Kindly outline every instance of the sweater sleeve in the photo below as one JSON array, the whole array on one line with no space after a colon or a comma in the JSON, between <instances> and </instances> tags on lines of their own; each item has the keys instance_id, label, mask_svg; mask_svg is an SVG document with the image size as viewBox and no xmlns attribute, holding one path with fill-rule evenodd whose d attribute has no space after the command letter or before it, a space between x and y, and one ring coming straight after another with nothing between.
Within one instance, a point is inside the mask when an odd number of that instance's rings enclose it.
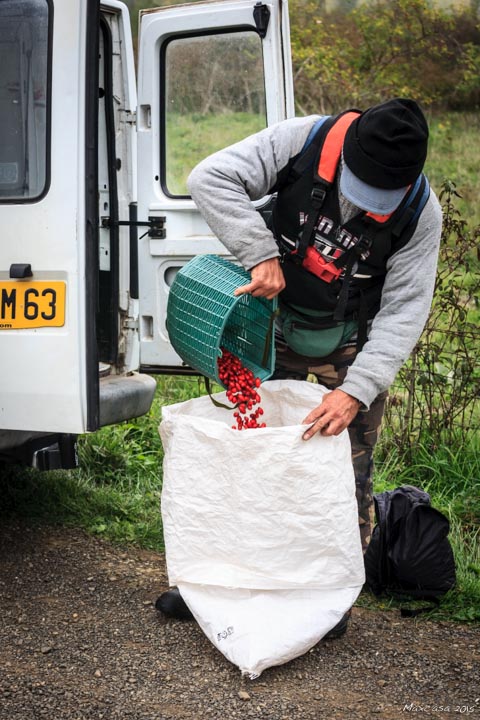
<instances>
[{"instance_id":1,"label":"sweater sleeve","mask_svg":"<svg viewBox=\"0 0 480 720\"><path fill-rule=\"evenodd\" d=\"M387 273L382 293L380 310L374 318L368 340L349 369L341 389L359 400L368 408L378 394L388 389L400 368L412 351L422 332L428 318L434 289L442 222L441 206L432 191L420 218L415 233L405 247L392 255L387 264Z\"/></svg>"},{"instance_id":2,"label":"sweater sleeve","mask_svg":"<svg viewBox=\"0 0 480 720\"><path fill-rule=\"evenodd\" d=\"M301 150L319 115L287 120L274 125L206 158L193 170L188 179L188 188L202 215L212 231L232 254L248 270L265 260L279 256L278 248L274 238L252 201L258 200L269 194L276 183L279 173Z\"/></svg>"}]
</instances>

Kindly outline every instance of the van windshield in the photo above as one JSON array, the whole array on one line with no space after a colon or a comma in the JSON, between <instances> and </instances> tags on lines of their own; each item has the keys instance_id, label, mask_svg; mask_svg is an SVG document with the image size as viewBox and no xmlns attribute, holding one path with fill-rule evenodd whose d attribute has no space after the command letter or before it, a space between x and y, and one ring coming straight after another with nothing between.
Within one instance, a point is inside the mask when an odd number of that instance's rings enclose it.
<instances>
[{"instance_id":1,"label":"van windshield","mask_svg":"<svg viewBox=\"0 0 480 720\"><path fill-rule=\"evenodd\" d=\"M32 200L41 196L46 188L47 178L47 119L48 37L49 5L47 0L1 0L0 5L0 201Z\"/></svg>"}]
</instances>

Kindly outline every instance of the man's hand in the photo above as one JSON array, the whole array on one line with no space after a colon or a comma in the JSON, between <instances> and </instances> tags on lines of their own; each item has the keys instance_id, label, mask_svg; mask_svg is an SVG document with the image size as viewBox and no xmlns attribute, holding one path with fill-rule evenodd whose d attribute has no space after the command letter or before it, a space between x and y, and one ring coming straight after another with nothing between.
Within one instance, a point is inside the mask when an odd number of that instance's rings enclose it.
<instances>
[{"instance_id":1,"label":"man's hand","mask_svg":"<svg viewBox=\"0 0 480 720\"><path fill-rule=\"evenodd\" d=\"M325 436L338 435L348 426L357 414L361 404L358 400L339 389L335 389L324 396L321 404L314 409L303 421L303 424L308 424L312 426L303 434L303 440L308 440L317 432Z\"/></svg>"},{"instance_id":2,"label":"man's hand","mask_svg":"<svg viewBox=\"0 0 480 720\"><path fill-rule=\"evenodd\" d=\"M270 300L277 296L285 288L285 281L280 263L278 258L272 258L262 262L251 269L251 283L237 288L234 292L235 296L248 293L255 297L264 297Z\"/></svg>"}]
</instances>

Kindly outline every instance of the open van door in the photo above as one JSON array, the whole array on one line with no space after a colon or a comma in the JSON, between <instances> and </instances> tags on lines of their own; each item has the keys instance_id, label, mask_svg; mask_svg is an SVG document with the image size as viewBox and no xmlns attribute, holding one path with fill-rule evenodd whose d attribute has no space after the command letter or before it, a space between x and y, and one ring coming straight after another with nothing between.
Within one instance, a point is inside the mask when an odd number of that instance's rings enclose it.
<instances>
[{"instance_id":1,"label":"open van door","mask_svg":"<svg viewBox=\"0 0 480 720\"><path fill-rule=\"evenodd\" d=\"M166 322L168 291L177 271L196 254L214 253L228 257L228 252L209 229L188 193L186 182L188 174L201 159L214 152L270 125L293 115L293 91L287 2L269 0L265 3L254 0L227 0L146 10L141 13L139 43L137 133L138 151L138 217L151 220L150 229L140 234L138 249L140 316L139 320L141 369L148 372L182 372L182 362L169 343Z\"/></svg>"}]
</instances>

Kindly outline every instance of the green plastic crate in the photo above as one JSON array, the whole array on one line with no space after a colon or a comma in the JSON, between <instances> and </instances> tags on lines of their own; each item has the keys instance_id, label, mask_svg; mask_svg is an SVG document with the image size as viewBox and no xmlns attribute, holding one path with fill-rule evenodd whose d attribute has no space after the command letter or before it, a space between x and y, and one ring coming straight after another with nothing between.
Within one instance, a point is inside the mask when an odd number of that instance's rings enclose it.
<instances>
[{"instance_id":1,"label":"green plastic crate","mask_svg":"<svg viewBox=\"0 0 480 720\"><path fill-rule=\"evenodd\" d=\"M219 378L217 361L223 347L233 353L262 381L268 379L274 371L275 357L273 334L274 318L277 302L245 295L236 297L232 294L236 288L250 282L250 273L217 255L199 255L192 259L178 272L170 289L167 310L167 329L172 346L186 364L217 383L223 385Z\"/></svg>"}]
</instances>

